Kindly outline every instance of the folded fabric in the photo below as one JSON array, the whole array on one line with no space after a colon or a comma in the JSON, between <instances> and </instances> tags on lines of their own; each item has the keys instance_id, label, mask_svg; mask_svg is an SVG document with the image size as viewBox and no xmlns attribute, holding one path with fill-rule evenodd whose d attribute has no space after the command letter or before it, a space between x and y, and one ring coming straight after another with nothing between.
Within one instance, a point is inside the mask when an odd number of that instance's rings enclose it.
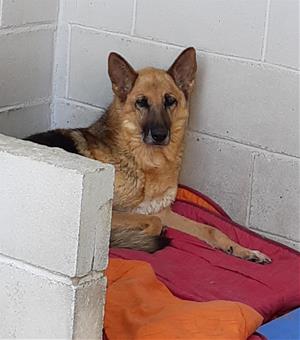
<instances>
[{"instance_id":1,"label":"folded fabric","mask_svg":"<svg viewBox=\"0 0 300 340\"><path fill-rule=\"evenodd\" d=\"M180 214L197 221L211 225L219 229L243 246L262 251L271 257L273 262L267 265L260 265L227 255L221 251L213 249L204 242L184 233L169 228L167 234L172 240L171 245L164 249L153 254L149 254L144 252L125 249L111 249L110 258L118 258L144 261L150 263L158 279L167 286L174 295L182 299L202 302L216 300L239 301L251 307L261 314L266 322L295 308L300 306L300 254L294 250L273 241L266 239L235 223L213 202L201 194L182 186L178 192L177 200L173 206L173 210Z\"/></svg>"},{"instance_id":2,"label":"folded fabric","mask_svg":"<svg viewBox=\"0 0 300 340\"><path fill-rule=\"evenodd\" d=\"M225 301L197 302L185 301L175 297L156 277L150 265L140 261L129 261L118 259L111 259L107 270L108 286L106 299L104 328L108 339L126 339L130 340L139 339L159 340L166 339L196 339L243 340L253 333L262 322L262 316L249 306L241 303Z\"/></svg>"}]
</instances>

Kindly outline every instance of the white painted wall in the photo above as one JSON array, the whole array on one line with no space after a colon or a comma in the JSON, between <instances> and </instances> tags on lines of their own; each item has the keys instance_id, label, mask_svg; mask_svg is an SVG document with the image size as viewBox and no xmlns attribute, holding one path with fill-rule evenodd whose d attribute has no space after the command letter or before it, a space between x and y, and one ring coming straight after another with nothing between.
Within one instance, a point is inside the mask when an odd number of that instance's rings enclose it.
<instances>
[{"instance_id":1,"label":"white painted wall","mask_svg":"<svg viewBox=\"0 0 300 340\"><path fill-rule=\"evenodd\" d=\"M58 9L58 0L0 0L0 132L19 137L24 137L31 133L42 131L50 127L51 110L54 43Z\"/></svg>"},{"instance_id":2,"label":"white painted wall","mask_svg":"<svg viewBox=\"0 0 300 340\"><path fill-rule=\"evenodd\" d=\"M0 130L16 136L21 136L48 128L51 110L49 104L53 104L51 127L71 127L88 125L103 113L103 109L110 103L112 96L107 70L107 54L113 50L123 54L136 68L151 65L167 68L183 47L193 45L197 48L199 71L192 106L184 165L181 178L182 182L202 191L220 203L235 220L294 247L300 247L299 222L299 33L299 0L117 0L60 0L52 82L51 84L53 46L52 41L55 28L56 0L3 0L0 36L0 62Z\"/></svg>"}]
</instances>

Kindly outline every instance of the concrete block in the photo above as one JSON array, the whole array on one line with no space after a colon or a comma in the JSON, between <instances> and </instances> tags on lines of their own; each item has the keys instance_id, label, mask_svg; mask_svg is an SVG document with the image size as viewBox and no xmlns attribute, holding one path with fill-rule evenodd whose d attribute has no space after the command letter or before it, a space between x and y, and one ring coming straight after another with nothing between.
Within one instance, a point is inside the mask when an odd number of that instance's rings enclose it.
<instances>
[{"instance_id":1,"label":"concrete block","mask_svg":"<svg viewBox=\"0 0 300 340\"><path fill-rule=\"evenodd\" d=\"M42 98L48 98L51 94L51 90L53 55L53 30L39 30L41 31L24 32L16 34L11 34L1 35L0 44L0 107L2 107L29 102L35 99Z\"/></svg>"},{"instance_id":2,"label":"concrete block","mask_svg":"<svg viewBox=\"0 0 300 340\"><path fill-rule=\"evenodd\" d=\"M300 170L299 168L300 164L299 159L289 157L277 156L260 155L255 156L251 201L249 226L254 229L258 229L267 232L281 236L294 241L300 241L300 234L299 230L300 220L300 184L299 180Z\"/></svg>"},{"instance_id":3,"label":"concrete block","mask_svg":"<svg viewBox=\"0 0 300 340\"><path fill-rule=\"evenodd\" d=\"M225 1L213 0L188 0L184 1L178 0L158 1L138 0L137 5L136 34L139 36L147 37L184 46L193 45L199 49L226 54L245 57L249 58L260 59L263 39L264 35L264 27L267 4L267 0L255 0L249 1L229 0Z\"/></svg>"},{"instance_id":4,"label":"concrete block","mask_svg":"<svg viewBox=\"0 0 300 340\"><path fill-rule=\"evenodd\" d=\"M113 196L113 182L114 178L112 168L111 166L107 172L102 170L101 177L99 172L89 172L84 175L80 221L82 230L82 234L80 235L78 255L78 268L89 268L97 271L105 269L108 263L108 253L111 225L112 200Z\"/></svg>"},{"instance_id":5,"label":"concrete block","mask_svg":"<svg viewBox=\"0 0 300 340\"><path fill-rule=\"evenodd\" d=\"M0 1L0 26L1 28L2 20L2 4Z\"/></svg>"},{"instance_id":6,"label":"concrete block","mask_svg":"<svg viewBox=\"0 0 300 340\"><path fill-rule=\"evenodd\" d=\"M180 182L199 190L219 203L234 220L242 224L246 222L248 200L250 188L251 158L251 151L239 145L194 133L188 132L187 137Z\"/></svg>"},{"instance_id":7,"label":"concrete block","mask_svg":"<svg viewBox=\"0 0 300 340\"><path fill-rule=\"evenodd\" d=\"M27 24L36 23L55 22L57 18L58 6L58 0L2 0L3 4L2 11L2 26L17 26Z\"/></svg>"},{"instance_id":8,"label":"concrete block","mask_svg":"<svg viewBox=\"0 0 300 340\"><path fill-rule=\"evenodd\" d=\"M93 339L97 340L102 339L103 323L104 313L105 295L107 282L105 277L99 274L95 274L90 278L80 280L79 284L76 285L75 292L74 324L73 333L73 339Z\"/></svg>"},{"instance_id":9,"label":"concrete block","mask_svg":"<svg viewBox=\"0 0 300 340\"><path fill-rule=\"evenodd\" d=\"M0 218L2 227L0 231L0 253L13 257L38 266L70 276L79 276L86 275L91 269L94 261L95 241L96 235L104 235L101 244L107 252L110 225L103 223L101 207L113 198L113 167L108 165L57 149L48 148L31 143L2 136L0 140L0 158L1 162L0 175L0 194Z\"/></svg>"},{"instance_id":10,"label":"concrete block","mask_svg":"<svg viewBox=\"0 0 300 340\"><path fill-rule=\"evenodd\" d=\"M254 229L250 228L253 230L258 233L264 237L275 241L285 245L298 251L300 251L300 242L295 241L276 235L264 232L259 230Z\"/></svg>"},{"instance_id":11,"label":"concrete block","mask_svg":"<svg viewBox=\"0 0 300 340\"><path fill-rule=\"evenodd\" d=\"M300 9L298 0L277 0L271 2L269 18L269 25L268 30L266 54L265 58L267 62L286 66L299 69L299 15Z\"/></svg>"},{"instance_id":12,"label":"concrete block","mask_svg":"<svg viewBox=\"0 0 300 340\"><path fill-rule=\"evenodd\" d=\"M64 4L62 20L68 22L75 23L86 26L113 31L126 33L130 33L133 17L133 0L94 0L90 1L82 0L66 0Z\"/></svg>"},{"instance_id":13,"label":"concrete block","mask_svg":"<svg viewBox=\"0 0 300 340\"><path fill-rule=\"evenodd\" d=\"M0 112L0 133L1 133L18 138L23 138L32 134L45 131L50 129L50 123L51 109L49 103L44 103L33 106L27 107L22 107L13 109L9 109L6 111Z\"/></svg>"},{"instance_id":14,"label":"concrete block","mask_svg":"<svg viewBox=\"0 0 300 340\"><path fill-rule=\"evenodd\" d=\"M1 322L0 337L5 338L71 338L72 334L72 307L74 304L74 292L71 285L49 279L47 277L38 275L16 267L11 263L4 263L0 262L0 271L1 275L0 288L0 298L1 302L0 306Z\"/></svg>"},{"instance_id":15,"label":"concrete block","mask_svg":"<svg viewBox=\"0 0 300 340\"><path fill-rule=\"evenodd\" d=\"M71 27L66 23L62 23L60 16L58 26L56 32L56 39L54 55L53 76L53 95L55 98L54 103L57 97L62 97L62 98L66 97L67 93L68 81L69 63L70 55L69 57L70 43L70 33ZM63 6L64 1L60 6Z\"/></svg>"},{"instance_id":16,"label":"concrete block","mask_svg":"<svg viewBox=\"0 0 300 340\"><path fill-rule=\"evenodd\" d=\"M92 270L102 270L106 268L108 264L108 257L107 255L109 250L108 247L109 242L108 241L110 237L110 229L106 228L97 228L96 232L95 241L94 259L93 266ZM100 216L99 220L101 225L105 226L107 225L111 225L112 200L110 200L101 207L99 212Z\"/></svg>"},{"instance_id":17,"label":"concrete block","mask_svg":"<svg viewBox=\"0 0 300 340\"><path fill-rule=\"evenodd\" d=\"M98 108L62 99L56 99L54 106L53 128L71 128L86 127L90 125L94 122L101 117L104 111Z\"/></svg>"},{"instance_id":18,"label":"concrete block","mask_svg":"<svg viewBox=\"0 0 300 340\"><path fill-rule=\"evenodd\" d=\"M101 273L96 274L92 274L83 280L78 280L56 275L46 271L8 259L1 256L0 261L0 272L1 276L0 287L0 313L1 317L0 338L62 338L67 339L78 338L101 339L104 300L105 292L106 280Z\"/></svg>"},{"instance_id":19,"label":"concrete block","mask_svg":"<svg viewBox=\"0 0 300 340\"><path fill-rule=\"evenodd\" d=\"M200 54L198 59L199 65L198 77L192 100L192 107L189 127L193 130L215 134L220 136L274 151L285 153L296 156L300 156L299 141L299 76L296 71L283 70L276 67L267 66L208 55Z\"/></svg>"},{"instance_id":20,"label":"concrete block","mask_svg":"<svg viewBox=\"0 0 300 340\"><path fill-rule=\"evenodd\" d=\"M109 105L112 99L111 83L108 76L107 69L107 62L108 56L111 51L116 51L126 57L127 59L136 69L148 66L154 66L164 68L168 68L182 49L164 46L135 40L110 34L73 26L72 31L71 41L69 87L69 92L68 97L86 103L102 107Z\"/></svg>"}]
</instances>

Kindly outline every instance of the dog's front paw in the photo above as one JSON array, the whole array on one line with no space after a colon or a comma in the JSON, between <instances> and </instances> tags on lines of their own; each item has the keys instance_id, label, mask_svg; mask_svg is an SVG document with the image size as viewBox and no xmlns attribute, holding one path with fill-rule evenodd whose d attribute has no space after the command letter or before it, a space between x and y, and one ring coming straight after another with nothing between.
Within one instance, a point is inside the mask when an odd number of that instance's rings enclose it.
<instances>
[{"instance_id":1,"label":"dog's front paw","mask_svg":"<svg viewBox=\"0 0 300 340\"><path fill-rule=\"evenodd\" d=\"M268 257L268 256L257 250L248 250L248 253L245 258L246 260L254 262L261 264L268 264L272 262L271 258Z\"/></svg>"}]
</instances>

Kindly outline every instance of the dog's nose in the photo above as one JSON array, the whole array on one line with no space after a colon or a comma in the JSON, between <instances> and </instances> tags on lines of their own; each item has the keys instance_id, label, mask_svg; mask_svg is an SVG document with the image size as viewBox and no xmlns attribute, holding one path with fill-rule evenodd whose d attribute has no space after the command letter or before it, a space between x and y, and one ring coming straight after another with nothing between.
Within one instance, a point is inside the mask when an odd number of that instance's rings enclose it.
<instances>
[{"instance_id":1,"label":"dog's nose","mask_svg":"<svg viewBox=\"0 0 300 340\"><path fill-rule=\"evenodd\" d=\"M167 139L169 135L169 130L164 128L153 128L155 129L151 129L151 134L153 141L157 144L163 144Z\"/></svg>"}]
</instances>

